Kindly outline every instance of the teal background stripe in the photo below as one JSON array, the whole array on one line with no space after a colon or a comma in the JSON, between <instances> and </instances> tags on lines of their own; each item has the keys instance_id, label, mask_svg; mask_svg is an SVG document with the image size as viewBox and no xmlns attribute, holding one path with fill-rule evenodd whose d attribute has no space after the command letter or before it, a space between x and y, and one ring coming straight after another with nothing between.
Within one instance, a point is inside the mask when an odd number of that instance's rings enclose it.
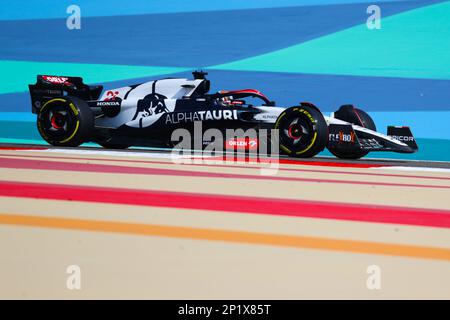
<instances>
[{"instance_id":1,"label":"teal background stripe","mask_svg":"<svg viewBox=\"0 0 450 320\"><path fill-rule=\"evenodd\" d=\"M445 2L408 11L381 19L381 29L369 30L365 24L357 26L290 47L262 55L211 67L212 69L229 70L262 71L300 73L376 76L381 77L394 77L440 79L450 80L450 2Z\"/></svg>"}]
</instances>

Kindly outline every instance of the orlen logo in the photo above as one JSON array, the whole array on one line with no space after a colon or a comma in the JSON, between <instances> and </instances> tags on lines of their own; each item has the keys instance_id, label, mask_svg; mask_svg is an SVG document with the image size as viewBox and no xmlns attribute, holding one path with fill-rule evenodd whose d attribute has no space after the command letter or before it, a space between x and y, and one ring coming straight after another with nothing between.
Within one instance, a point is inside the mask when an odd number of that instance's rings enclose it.
<instances>
[{"instance_id":1,"label":"orlen logo","mask_svg":"<svg viewBox=\"0 0 450 320\"><path fill-rule=\"evenodd\" d=\"M46 81L51 83L58 84L63 84L67 82L68 80L68 78L67 77L49 76L43 76L42 78Z\"/></svg>"},{"instance_id":2,"label":"orlen logo","mask_svg":"<svg viewBox=\"0 0 450 320\"><path fill-rule=\"evenodd\" d=\"M252 150L256 150L258 146L258 140L255 138L249 139L251 138L236 138L234 139L230 139L225 142L225 148L228 149L239 149Z\"/></svg>"},{"instance_id":3,"label":"orlen logo","mask_svg":"<svg viewBox=\"0 0 450 320\"><path fill-rule=\"evenodd\" d=\"M400 141L407 142L414 141L414 138L411 136L400 136L392 135L391 137L395 139Z\"/></svg>"}]
</instances>

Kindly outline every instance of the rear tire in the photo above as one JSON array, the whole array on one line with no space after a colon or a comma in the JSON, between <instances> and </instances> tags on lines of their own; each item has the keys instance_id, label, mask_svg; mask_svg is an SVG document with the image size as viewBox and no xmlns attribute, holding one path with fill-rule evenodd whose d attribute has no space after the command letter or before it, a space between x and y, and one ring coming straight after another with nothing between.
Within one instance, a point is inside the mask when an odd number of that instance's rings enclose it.
<instances>
[{"instance_id":1,"label":"rear tire","mask_svg":"<svg viewBox=\"0 0 450 320\"><path fill-rule=\"evenodd\" d=\"M75 97L68 96L62 97L54 98L46 102L39 110L37 120L37 124L38 130L43 139L53 146L76 147L89 140L92 135L94 128L94 116L92 111L85 101Z\"/></svg>"},{"instance_id":2,"label":"rear tire","mask_svg":"<svg viewBox=\"0 0 450 320\"><path fill-rule=\"evenodd\" d=\"M315 106L303 104L302 105L286 109L280 114L275 124L275 129L279 129L280 150L290 156L294 157L309 158L314 156L323 151L328 141L328 128L325 120L321 112Z\"/></svg>"},{"instance_id":3,"label":"rear tire","mask_svg":"<svg viewBox=\"0 0 450 320\"><path fill-rule=\"evenodd\" d=\"M356 108L352 105L343 105L335 113L335 118L341 120L372 130L376 131L376 126L373 120L367 113L360 109ZM358 159L363 157L367 155L370 151L359 150L361 151L344 151L338 150L328 149L332 154L339 158L344 159Z\"/></svg>"}]
</instances>

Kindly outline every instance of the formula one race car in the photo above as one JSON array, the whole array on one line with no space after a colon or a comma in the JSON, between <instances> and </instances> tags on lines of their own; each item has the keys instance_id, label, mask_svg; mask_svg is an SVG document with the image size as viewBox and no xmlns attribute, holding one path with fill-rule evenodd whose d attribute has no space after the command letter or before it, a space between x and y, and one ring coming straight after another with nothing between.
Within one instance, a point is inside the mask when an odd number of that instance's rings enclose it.
<instances>
[{"instance_id":1,"label":"formula one race car","mask_svg":"<svg viewBox=\"0 0 450 320\"><path fill-rule=\"evenodd\" d=\"M38 75L36 84L29 85L32 103L32 112L37 114L37 127L44 140L53 145L74 147L89 141L95 142L107 148L126 148L130 146L173 146L172 133L179 128L193 129L195 123L201 122L203 131L213 127L220 130L235 129L278 129L278 140L281 152L296 157L313 157L326 147L338 158L355 159L362 157L373 151L391 151L405 153L417 152L417 146L409 127L388 126L387 135L377 132L374 122L367 113L350 105L341 106L331 117L324 116L317 107L310 103L303 102L298 105L290 107L279 107L259 91L252 89L229 91L221 91L209 94L210 81L205 78L206 72L196 71L192 80L169 78L103 91L103 86L91 86L84 84L81 77ZM244 142L244 148L259 142L235 136L236 140L226 142L236 147L236 141Z\"/></svg>"}]
</instances>

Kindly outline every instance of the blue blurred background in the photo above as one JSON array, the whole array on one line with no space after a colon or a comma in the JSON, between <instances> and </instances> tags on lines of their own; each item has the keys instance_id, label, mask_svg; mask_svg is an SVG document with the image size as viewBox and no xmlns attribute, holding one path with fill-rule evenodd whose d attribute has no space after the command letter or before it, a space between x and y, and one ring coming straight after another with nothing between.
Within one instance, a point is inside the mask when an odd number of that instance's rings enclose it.
<instances>
[{"instance_id":1,"label":"blue blurred background","mask_svg":"<svg viewBox=\"0 0 450 320\"><path fill-rule=\"evenodd\" d=\"M15 2L0 0L0 71L0 142L43 143L35 127L35 117L31 114L27 85L34 82L37 73L83 76L87 83L103 83L106 88L115 87L162 77L191 77L190 72L195 69L208 70L213 90L249 88L259 89L280 105L292 105L302 101L312 101L326 113L336 110L340 105L351 103L369 112L374 118L379 130L385 132L387 125L410 125L421 149L414 156L383 153L369 155L376 157L450 161L450 2L427 0L368 1L364 0L229 0L225 1L199 0L195 1L167 0L144 1L34 0ZM381 29L370 29L366 27L368 5L377 4L381 10ZM69 30L66 25L69 5L77 5L81 10L81 29Z\"/></svg>"}]
</instances>

